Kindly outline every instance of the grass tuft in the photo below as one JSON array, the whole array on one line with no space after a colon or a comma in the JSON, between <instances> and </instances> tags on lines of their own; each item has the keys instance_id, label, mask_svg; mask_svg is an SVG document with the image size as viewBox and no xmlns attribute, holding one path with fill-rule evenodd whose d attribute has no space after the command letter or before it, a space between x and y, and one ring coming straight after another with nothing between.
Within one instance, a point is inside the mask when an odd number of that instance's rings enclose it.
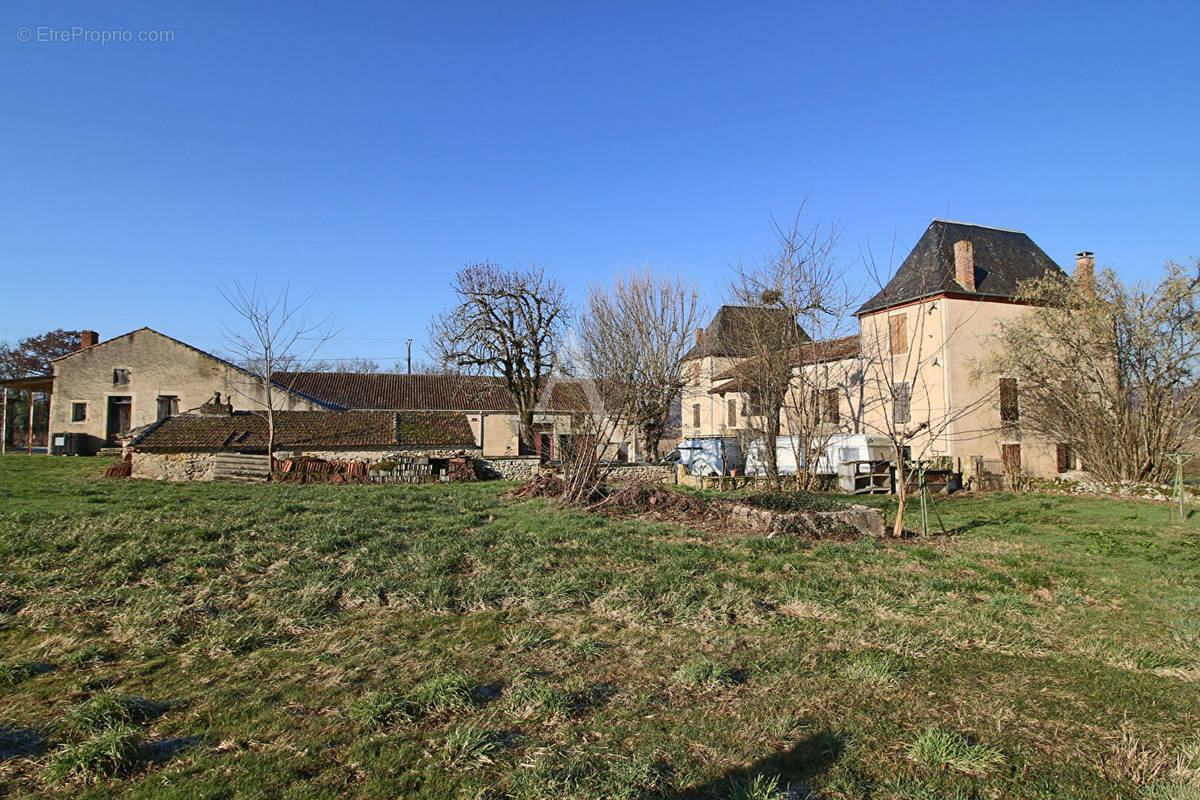
<instances>
[{"instance_id":1,"label":"grass tuft","mask_svg":"<svg viewBox=\"0 0 1200 800\"><path fill-rule=\"evenodd\" d=\"M878 652L870 652L851 655L839 663L838 672L844 677L861 682L879 685L895 684L901 677L903 672L898 659L890 653Z\"/></svg>"},{"instance_id":2,"label":"grass tuft","mask_svg":"<svg viewBox=\"0 0 1200 800\"><path fill-rule=\"evenodd\" d=\"M54 782L69 777L109 777L129 772L140 761L144 740L142 730L126 723L118 723L97 732L83 741L65 745L54 754L47 769L47 777Z\"/></svg>"},{"instance_id":3,"label":"grass tuft","mask_svg":"<svg viewBox=\"0 0 1200 800\"><path fill-rule=\"evenodd\" d=\"M82 736L124 724L142 722L152 718L165 709L166 704L155 703L140 697L129 696L125 697L103 692L94 696L70 711L64 716L61 725L63 732L70 736Z\"/></svg>"},{"instance_id":4,"label":"grass tuft","mask_svg":"<svg viewBox=\"0 0 1200 800\"><path fill-rule=\"evenodd\" d=\"M934 770L951 769L974 775L986 774L1004 764L1005 758L1000 751L986 745L973 743L957 732L932 728L927 730L908 746L908 757L921 766Z\"/></svg>"},{"instance_id":5,"label":"grass tuft","mask_svg":"<svg viewBox=\"0 0 1200 800\"><path fill-rule=\"evenodd\" d=\"M684 686L713 688L734 685L741 682L743 678L741 671L730 669L708 659L700 659L681 666L672 674L671 678L673 682Z\"/></svg>"},{"instance_id":6,"label":"grass tuft","mask_svg":"<svg viewBox=\"0 0 1200 800\"><path fill-rule=\"evenodd\" d=\"M501 745L498 737L491 731L469 724L454 727L448 734L442 753L444 762L450 765L466 767L493 763L492 755L500 749Z\"/></svg>"}]
</instances>

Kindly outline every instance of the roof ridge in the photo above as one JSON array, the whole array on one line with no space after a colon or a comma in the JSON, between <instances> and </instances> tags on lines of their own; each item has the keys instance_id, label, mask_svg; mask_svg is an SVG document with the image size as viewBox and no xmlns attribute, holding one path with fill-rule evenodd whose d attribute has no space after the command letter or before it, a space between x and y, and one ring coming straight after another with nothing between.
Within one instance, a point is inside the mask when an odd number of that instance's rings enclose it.
<instances>
[{"instance_id":1,"label":"roof ridge","mask_svg":"<svg viewBox=\"0 0 1200 800\"><path fill-rule=\"evenodd\" d=\"M992 226L969 222L939 218L935 218L933 222L938 222L999 231L1013 233L1025 234L1024 230L1006 228L997 226Z\"/></svg>"}]
</instances>

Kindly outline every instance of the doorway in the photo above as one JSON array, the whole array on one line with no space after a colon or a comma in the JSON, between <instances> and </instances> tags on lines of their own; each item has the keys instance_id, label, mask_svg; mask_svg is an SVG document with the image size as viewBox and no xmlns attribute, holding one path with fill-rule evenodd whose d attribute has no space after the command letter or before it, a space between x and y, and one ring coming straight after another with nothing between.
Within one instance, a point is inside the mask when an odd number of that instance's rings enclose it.
<instances>
[{"instance_id":1,"label":"doorway","mask_svg":"<svg viewBox=\"0 0 1200 800\"><path fill-rule=\"evenodd\" d=\"M106 437L109 444L114 444L116 437L129 431L132 426L132 396L109 396L107 404L106 427Z\"/></svg>"}]
</instances>

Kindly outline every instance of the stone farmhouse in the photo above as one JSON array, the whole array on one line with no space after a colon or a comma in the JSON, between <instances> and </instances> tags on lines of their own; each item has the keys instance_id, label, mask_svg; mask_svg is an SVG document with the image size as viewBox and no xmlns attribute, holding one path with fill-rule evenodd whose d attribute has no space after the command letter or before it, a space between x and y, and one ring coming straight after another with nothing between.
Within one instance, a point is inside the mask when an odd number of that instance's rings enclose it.
<instances>
[{"instance_id":1,"label":"stone farmhouse","mask_svg":"<svg viewBox=\"0 0 1200 800\"><path fill-rule=\"evenodd\" d=\"M886 434L900 429L910 433L909 452L927 458L948 457L957 469L997 474L1017 472L1049 477L1078 467L1069 443L1042 441L1021 428L1020 388L1013 378L979 376L981 362L991 350L998 323L1016 318L1030 309L1016 298L1021 283L1048 274L1065 274L1024 232L935 219L886 285L855 312L858 334L814 343L804 334L793 365L796 386L822 385L821 412L827 433ZM689 437L733 436L755 418L754 398L738 382L738 364L749 356L738 352L735 326L765 309L723 306L708 327L697 332L697 343L684 363L683 434ZM1076 256L1076 276L1083 281L1094 281L1094 257L1087 251ZM801 378L817 369L825 372L821 382ZM805 398L797 398L788 405L799 408ZM787 421L781 420L781 434L789 433Z\"/></svg>"},{"instance_id":2,"label":"stone farmhouse","mask_svg":"<svg viewBox=\"0 0 1200 800\"><path fill-rule=\"evenodd\" d=\"M249 430L265 405L266 396L260 380L245 369L184 342L146 327L100 342L97 333L85 330L78 350L53 361L53 375L35 378L50 395L49 429L53 440L75 433L76 453L89 455L124 442L149 452L192 451L197 430L218 431L214 411L226 415L239 430ZM527 474L532 464L560 458L579 443L574 419L585 403L580 383L560 380L548 387L534 417L534 442L523 443L512 399L498 378L455 375L412 375L311 372L277 372L273 377L273 407L286 413L298 435L277 440L277 453L301 455L310 429L321 435L325 454L340 450L347 459L362 458L364 452L405 452L411 443L375 433L368 446L353 436L354 425L316 422L315 414L381 413L380 419L412 419L418 413L462 418L462 430L468 430L472 441L464 441L457 426L451 439L415 443L430 450L465 449L486 460L500 473ZM253 437L222 444L222 450L251 452L266 446ZM619 441L606 456L627 458L629 443ZM193 418L204 416L206 420L164 423L178 417ZM377 419L366 428L382 431Z\"/></svg>"}]
</instances>

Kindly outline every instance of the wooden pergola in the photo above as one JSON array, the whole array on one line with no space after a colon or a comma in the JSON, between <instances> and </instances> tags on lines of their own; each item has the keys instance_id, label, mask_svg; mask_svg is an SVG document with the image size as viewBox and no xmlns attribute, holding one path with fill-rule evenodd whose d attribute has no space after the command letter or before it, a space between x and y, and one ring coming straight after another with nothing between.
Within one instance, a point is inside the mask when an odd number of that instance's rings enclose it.
<instances>
[{"instance_id":1,"label":"wooden pergola","mask_svg":"<svg viewBox=\"0 0 1200 800\"><path fill-rule=\"evenodd\" d=\"M52 376L32 376L28 377L0 381L0 442L0 456L7 451L7 430L8 394L10 390L17 392L27 392L29 397L29 412L27 435L27 454L33 454L34 402L34 395L39 392L47 394L47 425L46 438L47 454L51 448L49 424L50 405L54 380Z\"/></svg>"}]
</instances>

